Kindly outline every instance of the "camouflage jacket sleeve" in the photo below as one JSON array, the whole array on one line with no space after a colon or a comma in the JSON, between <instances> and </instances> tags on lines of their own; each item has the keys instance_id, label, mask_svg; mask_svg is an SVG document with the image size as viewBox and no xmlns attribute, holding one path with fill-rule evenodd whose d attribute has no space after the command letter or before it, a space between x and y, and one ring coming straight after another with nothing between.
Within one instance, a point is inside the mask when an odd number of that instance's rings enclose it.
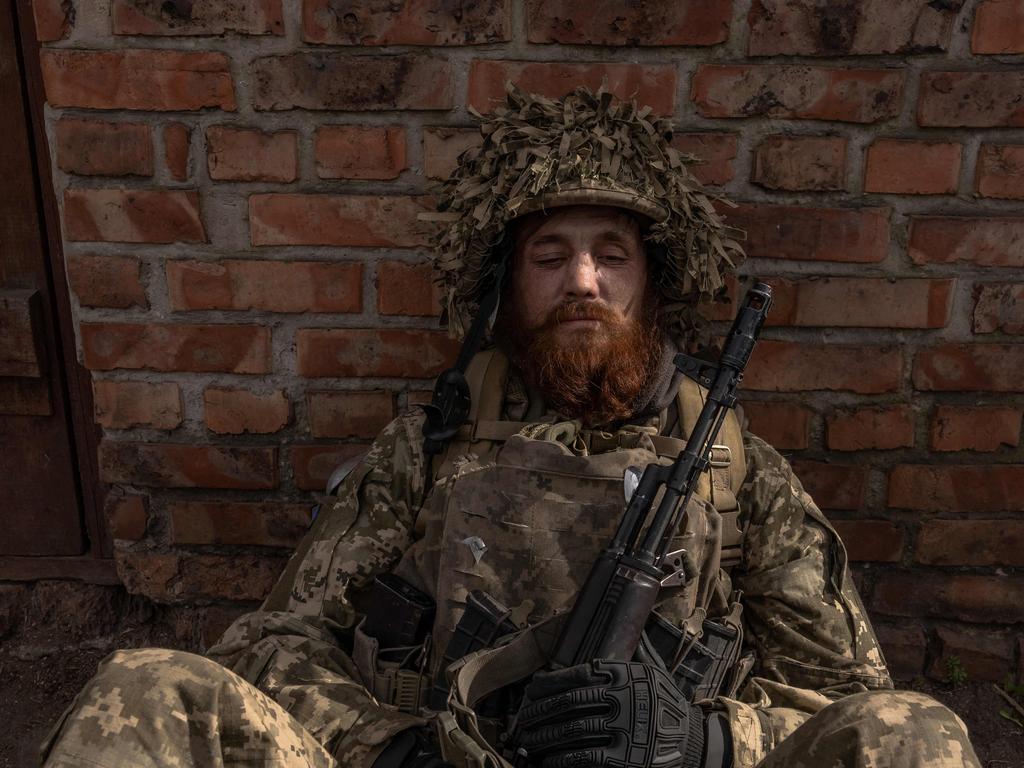
<instances>
[{"instance_id":1,"label":"camouflage jacket sleeve","mask_svg":"<svg viewBox=\"0 0 1024 768\"><path fill-rule=\"evenodd\" d=\"M869 689L892 687L879 647L849 572L845 550L837 534L794 475L789 463L764 441L752 435L744 435L748 469L740 500L749 517L742 565L733 573L734 587L743 591L745 646L756 655L752 678L744 685L739 700L719 699L729 716L737 768L756 765L773 748L814 713L841 696Z\"/></svg>"},{"instance_id":2,"label":"camouflage jacket sleeve","mask_svg":"<svg viewBox=\"0 0 1024 768\"><path fill-rule=\"evenodd\" d=\"M325 506L260 610L238 618L208 655L269 694L336 756L342 765L368 766L393 734L424 721L377 703L359 682L359 676L347 651L358 615L351 601L352 593L377 574L391 569L411 542L413 522L424 497L422 455L419 449L419 419L413 414L397 418L379 436L365 457L347 478L332 506Z\"/></svg>"}]
</instances>

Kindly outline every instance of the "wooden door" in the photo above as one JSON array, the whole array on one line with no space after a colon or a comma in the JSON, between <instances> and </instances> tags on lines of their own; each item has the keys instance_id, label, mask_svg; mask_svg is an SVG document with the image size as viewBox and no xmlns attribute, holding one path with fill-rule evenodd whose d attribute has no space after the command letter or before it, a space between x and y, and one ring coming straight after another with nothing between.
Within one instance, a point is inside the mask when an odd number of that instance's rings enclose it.
<instances>
[{"instance_id":1,"label":"wooden door","mask_svg":"<svg viewBox=\"0 0 1024 768\"><path fill-rule=\"evenodd\" d=\"M32 92L25 65L34 66L38 59L29 60L23 52L16 3L0 0L0 556L61 557L81 555L89 549L80 458L82 446L76 446L73 428L71 388L78 385L77 376L69 380L66 369L68 347L74 343L73 337L62 338L58 301L67 301L63 270L55 286L45 214L50 180L48 162L41 164L46 169L45 186L40 173L39 153L46 153L46 146L36 146L41 133L33 130Z\"/></svg>"}]
</instances>

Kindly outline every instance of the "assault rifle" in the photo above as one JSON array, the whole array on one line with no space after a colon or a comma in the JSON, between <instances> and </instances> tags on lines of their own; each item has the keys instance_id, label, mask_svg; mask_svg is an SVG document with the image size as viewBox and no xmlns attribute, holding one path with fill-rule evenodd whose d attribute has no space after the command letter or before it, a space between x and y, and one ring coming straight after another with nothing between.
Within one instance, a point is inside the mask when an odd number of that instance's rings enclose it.
<instances>
[{"instance_id":1,"label":"assault rifle","mask_svg":"<svg viewBox=\"0 0 1024 768\"><path fill-rule=\"evenodd\" d=\"M680 522L702 472L709 467L711 450L727 411L735 405L735 393L771 303L771 287L759 283L749 290L726 340L717 365L679 353L674 360L678 369L709 390L706 401L683 451L672 465L649 465L638 478L614 538L595 563L566 620L550 661L556 669L596 659L632 660L646 628L654 651L677 644L679 628L659 620L653 609L661 586L683 583L693 576L667 562L669 542ZM444 673L451 663L516 631L507 608L480 590L473 590L442 658L439 677L430 693L429 708L443 711L448 694ZM696 694L715 690L736 637L727 626L705 621L703 644L695 643L675 671L677 683L690 700L703 697ZM421 627L412 636L393 643L405 647L421 642L430 625L422 620L423 607L432 600L406 584L396 591L405 603L396 605L394 595L376 593L368 603L367 619L375 628L383 616L385 625ZM661 500L643 539L639 538L662 489ZM387 589L378 577L374 589Z\"/></svg>"},{"instance_id":2,"label":"assault rifle","mask_svg":"<svg viewBox=\"0 0 1024 768\"><path fill-rule=\"evenodd\" d=\"M683 557L668 562L670 542L680 523L702 472L709 467L711 450L728 410L736 405L736 391L771 304L771 287L758 282L749 290L731 328L718 363L710 363L679 353L674 360L677 369L709 390L705 403L683 450L671 465L650 464L645 468L629 498L627 508L611 542L596 561L567 618L551 656L552 667L561 668L600 659L632 661L662 586L686 583L693 575L682 570ZM640 472L630 467L626 480L635 479Z\"/></svg>"}]
</instances>

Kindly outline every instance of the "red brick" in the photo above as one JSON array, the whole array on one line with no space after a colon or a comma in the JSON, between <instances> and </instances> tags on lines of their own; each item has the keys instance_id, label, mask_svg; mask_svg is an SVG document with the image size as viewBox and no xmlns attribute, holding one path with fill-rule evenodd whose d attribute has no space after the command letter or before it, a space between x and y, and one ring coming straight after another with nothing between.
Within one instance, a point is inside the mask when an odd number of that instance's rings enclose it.
<instances>
[{"instance_id":1,"label":"red brick","mask_svg":"<svg viewBox=\"0 0 1024 768\"><path fill-rule=\"evenodd\" d=\"M703 184L712 186L723 185L730 181L734 176L733 162L737 154L738 136L731 133L686 133L674 135L672 146L681 152L692 155L697 158L697 162L689 167L689 171Z\"/></svg>"},{"instance_id":2,"label":"red brick","mask_svg":"<svg viewBox=\"0 0 1024 768\"><path fill-rule=\"evenodd\" d=\"M769 340L762 339L755 350L744 377L743 385L746 389L758 391L790 391L819 390L850 391L862 394L875 394L897 391L901 387L903 354L898 347L854 346ZM867 367L864 361L872 361Z\"/></svg>"},{"instance_id":3,"label":"red brick","mask_svg":"<svg viewBox=\"0 0 1024 768\"><path fill-rule=\"evenodd\" d=\"M862 466L833 464L824 462L804 460L797 460L792 463L795 474L820 508L829 510L842 509L858 509L863 502L866 479L866 468Z\"/></svg>"},{"instance_id":4,"label":"red brick","mask_svg":"<svg viewBox=\"0 0 1024 768\"><path fill-rule=\"evenodd\" d=\"M510 0L493 0L464 4L452 4L439 0L394 3L382 6L353 3L337 3L330 0L303 0L303 39L309 42L339 45L408 45L423 46L484 44L509 41L511 37Z\"/></svg>"},{"instance_id":5,"label":"red brick","mask_svg":"<svg viewBox=\"0 0 1024 768\"><path fill-rule=\"evenodd\" d=\"M406 393L406 400L410 409L419 404L427 404L432 402L433 398L433 394L432 390L411 390Z\"/></svg>"},{"instance_id":6,"label":"red brick","mask_svg":"<svg viewBox=\"0 0 1024 768\"><path fill-rule=\"evenodd\" d=\"M173 260L166 263L167 281L170 305L173 310L195 310L210 309L243 310L253 309L276 312L321 312L350 313L362 311L362 265L358 263L242 260L227 259L219 262L204 262Z\"/></svg>"},{"instance_id":7,"label":"red brick","mask_svg":"<svg viewBox=\"0 0 1024 768\"><path fill-rule=\"evenodd\" d=\"M204 392L204 418L207 428L218 434L240 434L244 433L261 434L274 433L286 426L290 417L290 404L283 390L274 390L264 394L256 393L244 389L222 388L207 388Z\"/></svg>"},{"instance_id":8,"label":"red brick","mask_svg":"<svg viewBox=\"0 0 1024 768\"><path fill-rule=\"evenodd\" d=\"M914 215L911 220L908 254L915 264L967 262L983 266L1008 267L1024 267L1024 218L919 217Z\"/></svg>"},{"instance_id":9,"label":"red brick","mask_svg":"<svg viewBox=\"0 0 1024 768\"><path fill-rule=\"evenodd\" d=\"M999 331L1009 334L1024 334L1024 284L986 284L979 286L976 292L976 301L973 318L973 329L975 333L988 333Z\"/></svg>"},{"instance_id":10,"label":"red brick","mask_svg":"<svg viewBox=\"0 0 1024 768\"><path fill-rule=\"evenodd\" d=\"M199 325L112 323L81 323L80 330L84 365L91 370L110 370L118 368L169 371L252 373L270 373L271 367L270 328L250 325Z\"/></svg>"},{"instance_id":11,"label":"red brick","mask_svg":"<svg viewBox=\"0 0 1024 768\"><path fill-rule=\"evenodd\" d=\"M95 416L96 422L107 428L122 429L141 427L169 430L176 428L182 422L182 403L178 385L170 382L155 383L136 381L122 381L94 380L93 385Z\"/></svg>"},{"instance_id":12,"label":"red brick","mask_svg":"<svg viewBox=\"0 0 1024 768\"><path fill-rule=\"evenodd\" d=\"M1024 391L1024 345L1000 344L957 344L949 343L919 350L914 361L913 382L915 388L924 391L978 391L1019 392Z\"/></svg>"},{"instance_id":13,"label":"red brick","mask_svg":"<svg viewBox=\"0 0 1024 768\"><path fill-rule=\"evenodd\" d=\"M948 322L955 279L914 279L894 280L883 278L843 278L813 277L799 282L780 279L767 279L773 289L773 305L768 318L769 325L794 326L909 328L942 328Z\"/></svg>"},{"instance_id":14,"label":"red brick","mask_svg":"<svg viewBox=\"0 0 1024 768\"><path fill-rule=\"evenodd\" d=\"M104 510L110 534L115 539L137 541L145 537L147 522L146 497L136 494L128 494L119 496L108 495L105 501Z\"/></svg>"},{"instance_id":15,"label":"red brick","mask_svg":"<svg viewBox=\"0 0 1024 768\"><path fill-rule=\"evenodd\" d=\"M298 174L297 143L297 133L293 131L264 132L256 129L245 129L228 126L212 126L206 129L208 170L210 178L216 180L290 182L295 180Z\"/></svg>"},{"instance_id":16,"label":"red brick","mask_svg":"<svg viewBox=\"0 0 1024 768\"><path fill-rule=\"evenodd\" d=\"M750 33L748 53L753 56L793 55L798 56L832 56L898 53L915 53L946 50L959 7L956 3L943 5L918 2L893 3L888 0L860 0L855 3L818 3L811 0L755 0L748 16Z\"/></svg>"},{"instance_id":17,"label":"red brick","mask_svg":"<svg viewBox=\"0 0 1024 768\"><path fill-rule=\"evenodd\" d=\"M54 107L78 107L96 109L127 109L155 111L174 111L197 110L209 107L232 111L236 108L228 57L223 53L149 50L91 51L64 49L47 49L40 52L47 102Z\"/></svg>"},{"instance_id":18,"label":"red brick","mask_svg":"<svg viewBox=\"0 0 1024 768\"><path fill-rule=\"evenodd\" d=\"M153 164L151 130L149 125L138 123L117 123L95 120L64 118L54 124L58 167L65 172L83 175L95 175L118 176L125 175L152 176Z\"/></svg>"},{"instance_id":19,"label":"red brick","mask_svg":"<svg viewBox=\"0 0 1024 768\"><path fill-rule=\"evenodd\" d=\"M297 329L298 369L300 375L312 378L325 377L382 377L427 378L436 376L444 367L452 363L459 345L442 332L398 329L310 329Z\"/></svg>"},{"instance_id":20,"label":"red brick","mask_svg":"<svg viewBox=\"0 0 1024 768\"><path fill-rule=\"evenodd\" d=\"M257 35L284 35L284 25L281 0L207 0L195 3L188 0L113 0L111 15L113 32L117 35L181 36L194 35L222 35L226 33Z\"/></svg>"},{"instance_id":21,"label":"red brick","mask_svg":"<svg viewBox=\"0 0 1024 768\"><path fill-rule=\"evenodd\" d=\"M36 39L40 42L51 42L67 38L73 26L74 12L74 6L71 0L35 0L31 3L35 24Z\"/></svg>"},{"instance_id":22,"label":"red brick","mask_svg":"<svg viewBox=\"0 0 1024 768\"><path fill-rule=\"evenodd\" d=\"M314 150L318 176L322 178L373 179L389 180L397 178L407 166L405 129L398 126L331 126L317 127L314 138Z\"/></svg>"},{"instance_id":23,"label":"red brick","mask_svg":"<svg viewBox=\"0 0 1024 768\"><path fill-rule=\"evenodd\" d=\"M321 445L291 445L292 468L297 488L304 490L312 490L324 492L329 477L338 466L352 458L366 453L371 447L367 444L334 444Z\"/></svg>"},{"instance_id":24,"label":"red brick","mask_svg":"<svg viewBox=\"0 0 1024 768\"><path fill-rule=\"evenodd\" d=\"M808 445L809 420L811 413L808 409L792 403L746 401L742 403L743 412L749 419L749 427L752 432L761 437L778 450L804 450Z\"/></svg>"},{"instance_id":25,"label":"red brick","mask_svg":"<svg viewBox=\"0 0 1024 768\"><path fill-rule=\"evenodd\" d=\"M479 130L475 128L457 128L442 126L424 128L423 135L422 152L425 172L428 178L444 180L456 169L458 156L466 150L480 145L482 139Z\"/></svg>"},{"instance_id":26,"label":"red brick","mask_svg":"<svg viewBox=\"0 0 1024 768\"><path fill-rule=\"evenodd\" d=\"M748 203L732 208L722 207L727 223L746 231L744 248L748 256L799 260L874 263L887 259L889 248L889 210L884 208L842 209Z\"/></svg>"},{"instance_id":27,"label":"red brick","mask_svg":"<svg viewBox=\"0 0 1024 768\"><path fill-rule=\"evenodd\" d=\"M774 135L766 138L756 149L752 177L753 182L769 189L793 191L810 190L839 190L845 187L846 138L833 136L810 136L798 137L782 135Z\"/></svg>"},{"instance_id":28,"label":"red brick","mask_svg":"<svg viewBox=\"0 0 1024 768\"><path fill-rule=\"evenodd\" d=\"M191 190L160 190L81 188L69 188L64 191L64 218L66 234L69 240L93 242L97 241L141 243L206 242L206 235L200 213L198 192Z\"/></svg>"},{"instance_id":29,"label":"red brick","mask_svg":"<svg viewBox=\"0 0 1024 768\"><path fill-rule=\"evenodd\" d=\"M145 308L148 304L144 288L140 280L140 262L137 258L126 256L68 255L67 267L70 284L82 306L116 308L122 309L137 306Z\"/></svg>"},{"instance_id":30,"label":"red brick","mask_svg":"<svg viewBox=\"0 0 1024 768\"><path fill-rule=\"evenodd\" d=\"M1015 447L1020 443L1022 409L1013 407L941 406L936 409L931 423L930 438L930 448L934 451L952 451L969 450L990 452L999 450L1003 446Z\"/></svg>"},{"instance_id":31,"label":"red brick","mask_svg":"<svg viewBox=\"0 0 1024 768\"><path fill-rule=\"evenodd\" d=\"M864 188L866 192L905 194L953 194L957 191L962 149L961 144L892 139L878 139L868 149L867 153Z\"/></svg>"},{"instance_id":32,"label":"red brick","mask_svg":"<svg viewBox=\"0 0 1024 768\"><path fill-rule=\"evenodd\" d=\"M170 597L168 587L174 578L179 566L180 554L164 554L138 548L115 548L114 555L118 578L130 594L142 595L167 602Z\"/></svg>"},{"instance_id":33,"label":"red brick","mask_svg":"<svg viewBox=\"0 0 1024 768\"><path fill-rule=\"evenodd\" d=\"M917 121L919 125L929 127L1024 127L1024 103L1018 98L1024 87L1024 71L1015 69L1001 71L980 71L924 72L921 76L917 108Z\"/></svg>"},{"instance_id":34,"label":"red brick","mask_svg":"<svg viewBox=\"0 0 1024 768\"><path fill-rule=\"evenodd\" d=\"M634 46L714 45L728 40L733 0L653 0L643 3L629 4L608 0L581 4L578 0L530 0L527 4L528 40L532 43L556 43L570 45Z\"/></svg>"},{"instance_id":35,"label":"red brick","mask_svg":"<svg viewBox=\"0 0 1024 768\"><path fill-rule=\"evenodd\" d=\"M431 201L424 197L292 194L257 194L248 198L252 245L325 245L379 247L413 247L430 245L431 226L417 219L418 213L433 210Z\"/></svg>"},{"instance_id":36,"label":"red brick","mask_svg":"<svg viewBox=\"0 0 1024 768\"><path fill-rule=\"evenodd\" d=\"M934 659L927 673L934 679L946 680L949 673L947 662L954 658L972 682L979 681L1004 682L1013 665L1017 634L1010 631L996 631L966 626L940 627L936 629L942 650Z\"/></svg>"},{"instance_id":37,"label":"red brick","mask_svg":"<svg viewBox=\"0 0 1024 768\"><path fill-rule=\"evenodd\" d=\"M1003 54L1024 53L1024 3L1019 0L984 0L976 7L971 37L971 51L977 54Z\"/></svg>"},{"instance_id":38,"label":"red brick","mask_svg":"<svg viewBox=\"0 0 1024 768\"><path fill-rule=\"evenodd\" d=\"M171 123L164 126L163 135L165 154L165 161L170 177L176 181L184 181L188 178L189 170L189 161L191 137L191 128L181 123Z\"/></svg>"},{"instance_id":39,"label":"red brick","mask_svg":"<svg viewBox=\"0 0 1024 768\"><path fill-rule=\"evenodd\" d=\"M896 680L910 680L920 676L924 668L927 645L924 633L919 626L893 625L872 621L877 636L890 673Z\"/></svg>"},{"instance_id":40,"label":"red brick","mask_svg":"<svg viewBox=\"0 0 1024 768\"><path fill-rule=\"evenodd\" d=\"M377 264L377 310L380 315L439 316L441 308L441 297L440 288L432 281L432 268L429 263L419 264L411 264L400 262L384 261Z\"/></svg>"},{"instance_id":41,"label":"red brick","mask_svg":"<svg viewBox=\"0 0 1024 768\"><path fill-rule=\"evenodd\" d=\"M374 438L394 417L394 399L392 393L381 390L361 392L336 391L322 392L309 392L308 397L310 432L314 437L361 438Z\"/></svg>"},{"instance_id":42,"label":"red brick","mask_svg":"<svg viewBox=\"0 0 1024 768\"><path fill-rule=\"evenodd\" d=\"M314 52L289 54L256 59L250 64L255 87L253 106L258 110L280 110L301 109L353 111L378 110L447 110L454 106L453 81L450 63L445 59L412 54L384 56L357 56L333 52Z\"/></svg>"},{"instance_id":43,"label":"red brick","mask_svg":"<svg viewBox=\"0 0 1024 768\"><path fill-rule=\"evenodd\" d=\"M171 540L173 544L212 545L248 545L293 547L298 543L310 525L311 505L268 502L260 503L236 503L212 501L171 502L168 507L171 523Z\"/></svg>"},{"instance_id":44,"label":"red brick","mask_svg":"<svg viewBox=\"0 0 1024 768\"><path fill-rule=\"evenodd\" d=\"M883 614L914 617L929 616L943 619L982 623L1010 623L1024 620L1024 576L992 576L940 573L891 572L879 575L874 591L873 608Z\"/></svg>"},{"instance_id":45,"label":"red brick","mask_svg":"<svg viewBox=\"0 0 1024 768\"><path fill-rule=\"evenodd\" d=\"M905 405L885 408L866 408L845 412L837 412L827 418L827 444L829 449L844 451L871 450L887 450L904 447L912 447L914 443L914 413Z\"/></svg>"},{"instance_id":46,"label":"red brick","mask_svg":"<svg viewBox=\"0 0 1024 768\"><path fill-rule=\"evenodd\" d=\"M861 562L898 562L902 554L904 543L904 531L888 520L834 520L833 524L844 544L850 561Z\"/></svg>"},{"instance_id":47,"label":"red brick","mask_svg":"<svg viewBox=\"0 0 1024 768\"><path fill-rule=\"evenodd\" d=\"M930 520L923 523L918 540L915 556L917 562L930 565L1024 566L1024 520L972 520Z\"/></svg>"},{"instance_id":48,"label":"red brick","mask_svg":"<svg viewBox=\"0 0 1024 768\"><path fill-rule=\"evenodd\" d=\"M650 106L657 115L669 115L673 113L677 78L675 65L648 65L620 63L587 63L477 60L471 63L469 75L468 106L483 112L489 112L505 98L505 83L510 80L525 91L536 93L552 98L560 98L582 84L596 91L603 83L606 89L622 99L635 99L639 105Z\"/></svg>"},{"instance_id":49,"label":"red brick","mask_svg":"<svg viewBox=\"0 0 1024 768\"><path fill-rule=\"evenodd\" d=\"M1017 465L964 466L903 465L893 468L889 481L888 506L930 512L994 512L1018 510L1024 489L1024 466Z\"/></svg>"},{"instance_id":50,"label":"red brick","mask_svg":"<svg viewBox=\"0 0 1024 768\"><path fill-rule=\"evenodd\" d=\"M219 555L188 554L182 556L182 563L178 581L174 585L175 591L190 601L210 600L215 599L261 601L269 594L287 564L288 558L263 555L248 556L239 554Z\"/></svg>"},{"instance_id":51,"label":"red brick","mask_svg":"<svg viewBox=\"0 0 1024 768\"><path fill-rule=\"evenodd\" d=\"M277 449L269 447L236 447L209 445L129 442L105 440L99 446L100 478L104 482L163 487L198 487L232 489L274 489L277 485Z\"/></svg>"},{"instance_id":52,"label":"red brick","mask_svg":"<svg viewBox=\"0 0 1024 768\"><path fill-rule=\"evenodd\" d=\"M859 123L871 123L895 117L901 109L904 74L900 69L848 69L787 65L734 65L700 64L693 77L690 97L703 117L718 118L765 117L828 120Z\"/></svg>"},{"instance_id":53,"label":"red brick","mask_svg":"<svg viewBox=\"0 0 1024 768\"><path fill-rule=\"evenodd\" d=\"M983 197L1010 199L1024 199L1024 145L1006 145L985 143L980 146L976 171L976 192Z\"/></svg>"},{"instance_id":54,"label":"red brick","mask_svg":"<svg viewBox=\"0 0 1024 768\"><path fill-rule=\"evenodd\" d=\"M142 595L162 604L213 600L261 601L269 593L287 562L287 558L262 555L209 555L174 553L163 554L145 550L117 549L115 555L118 577L130 594Z\"/></svg>"}]
</instances>

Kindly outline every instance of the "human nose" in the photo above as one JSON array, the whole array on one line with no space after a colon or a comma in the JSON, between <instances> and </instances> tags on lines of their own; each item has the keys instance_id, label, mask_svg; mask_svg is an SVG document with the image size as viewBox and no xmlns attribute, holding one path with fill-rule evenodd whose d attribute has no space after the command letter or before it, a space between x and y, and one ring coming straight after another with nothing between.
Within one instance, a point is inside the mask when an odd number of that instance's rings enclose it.
<instances>
[{"instance_id":1,"label":"human nose","mask_svg":"<svg viewBox=\"0 0 1024 768\"><path fill-rule=\"evenodd\" d=\"M582 252L576 254L571 261L565 278L564 289L566 295L570 298L594 299L598 296L598 281L597 266L590 253Z\"/></svg>"}]
</instances>

